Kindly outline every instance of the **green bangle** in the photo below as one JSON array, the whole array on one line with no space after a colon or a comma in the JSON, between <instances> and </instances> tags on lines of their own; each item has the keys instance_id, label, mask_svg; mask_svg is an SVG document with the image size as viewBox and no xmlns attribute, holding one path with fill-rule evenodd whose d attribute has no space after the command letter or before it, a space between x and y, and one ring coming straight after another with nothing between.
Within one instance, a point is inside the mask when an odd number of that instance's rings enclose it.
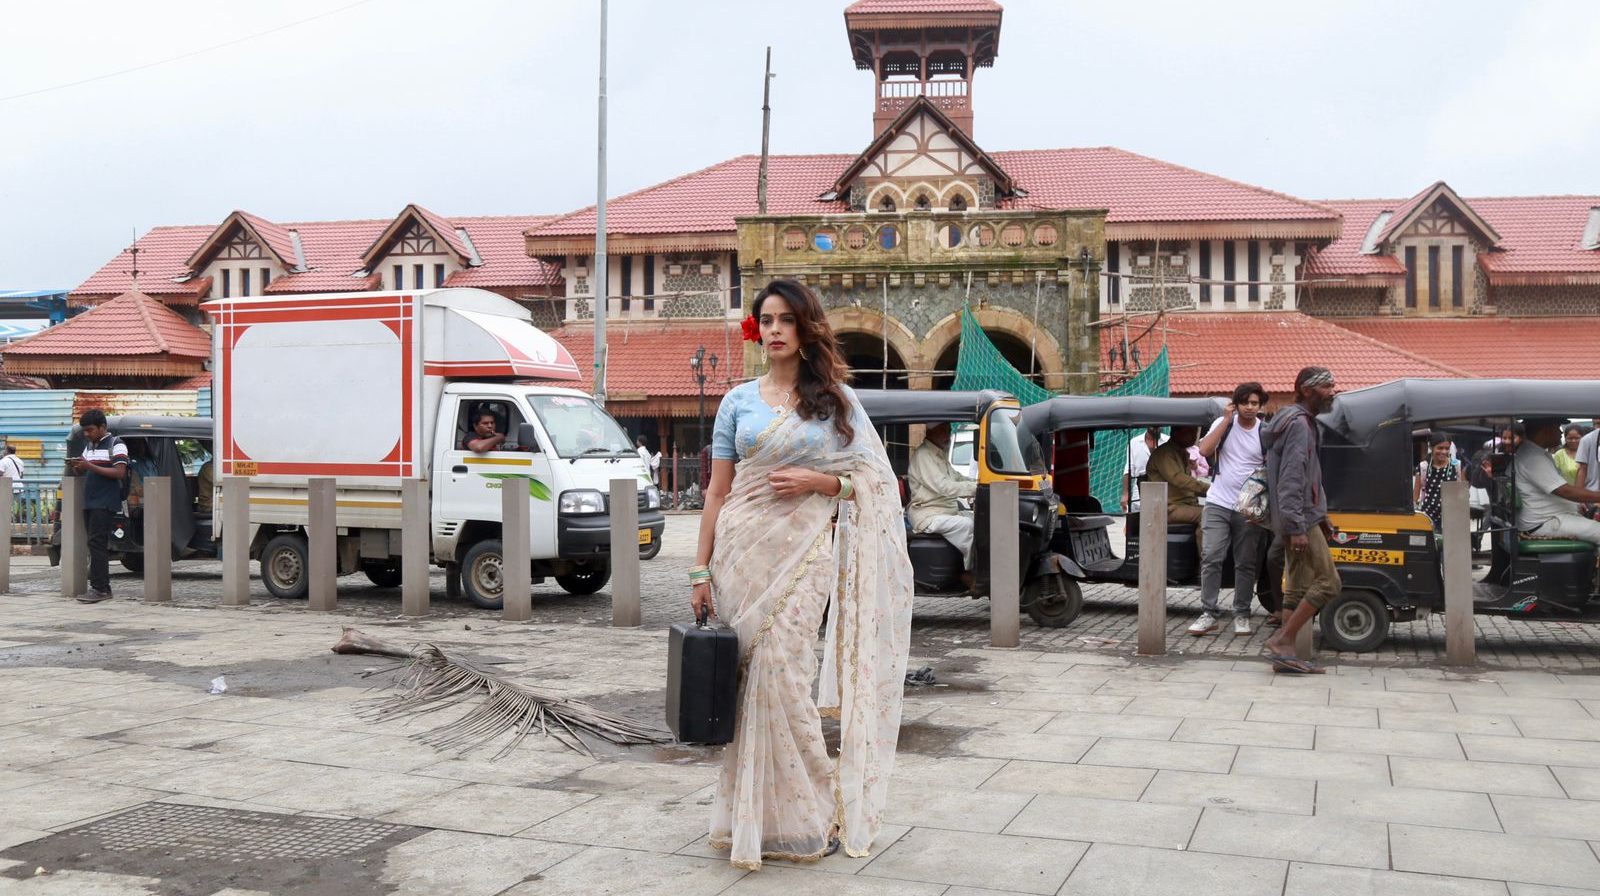
<instances>
[{"instance_id":1,"label":"green bangle","mask_svg":"<svg viewBox=\"0 0 1600 896\"><path fill-rule=\"evenodd\" d=\"M845 476L836 476L840 484L840 491L837 497L841 500L848 500L853 497L854 493L853 485L850 478Z\"/></svg>"}]
</instances>

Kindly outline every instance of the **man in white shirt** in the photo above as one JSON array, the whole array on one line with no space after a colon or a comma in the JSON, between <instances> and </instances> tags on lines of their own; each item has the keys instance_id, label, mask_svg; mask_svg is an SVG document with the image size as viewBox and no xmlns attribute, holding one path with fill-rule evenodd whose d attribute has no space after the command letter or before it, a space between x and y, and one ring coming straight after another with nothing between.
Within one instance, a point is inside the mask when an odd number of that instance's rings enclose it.
<instances>
[{"instance_id":1,"label":"man in white shirt","mask_svg":"<svg viewBox=\"0 0 1600 896\"><path fill-rule=\"evenodd\" d=\"M1251 633L1250 617L1263 541L1270 536L1266 529L1252 523L1234 509L1241 490L1251 475L1264 468L1265 461L1260 439L1261 429L1259 417L1269 398L1261 384L1252 382L1238 385L1224 415L1216 420L1197 446L1201 454L1215 456L1214 474L1201 521L1203 553L1201 567L1201 594L1203 613L1188 629L1190 635L1206 635L1218 630L1219 600L1223 569L1230 549L1234 560L1233 629L1236 636Z\"/></svg>"},{"instance_id":2,"label":"man in white shirt","mask_svg":"<svg viewBox=\"0 0 1600 896\"><path fill-rule=\"evenodd\" d=\"M1123 479L1121 498L1121 507L1124 512L1138 512L1140 508L1139 480L1146 472L1150 457L1154 450L1167 440L1167 436L1161 432L1159 427L1151 427L1129 441L1128 458Z\"/></svg>"},{"instance_id":3,"label":"man in white shirt","mask_svg":"<svg viewBox=\"0 0 1600 896\"><path fill-rule=\"evenodd\" d=\"M1521 532L1538 537L1575 539L1600 544L1600 523L1583 517L1576 502L1600 503L1600 491L1568 483L1556 468L1550 453L1560 443L1563 418L1544 418L1524 420L1525 438L1513 457L1518 502L1516 525Z\"/></svg>"},{"instance_id":4,"label":"man in white shirt","mask_svg":"<svg viewBox=\"0 0 1600 896\"><path fill-rule=\"evenodd\" d=\"M910 497L908 514L914 532L936 534L943 537L961 552L965 569L970 575L974 534L974 522L971 514L960 511L958 500L975 496L977 483L956 473L948 460L949 425L942 423L928 427L923 441L912 454L907 475Z\"/></svg>"},{"instance_id":5,"label":"man in white shirt","mask_svg":"<svg viewBox=\"0 0 1600 896\"><path fill-rule=\"evenodd\" d=\"M3 456L0 456L0 475L7 476L12 479L12 489L14 494L20 494L23 490L23 486L25 470L22 460L18 457L16 448L8 443L4 450Z\"/></svg>"},{"instance_id":6,"label":"man in white shirt","mask_svg":"<svg viewBox=\"0 0 1600 896\"><path fill-rule=\"evenodd\" d=\"M636 440L636 450L647 470L652 480L659 486L659 470L661 459L660 453L650 451L643 436L638 436Z\"/></svg>"},{"instance_id":7,"label":"man in white shirt","mask_svg":"<svg viewBox=\"0 0 1600 896\"><path fill-rule=\"evenodd\" d=\"M1579 468L1577 483L1591 490L1600 490L1600 418L1595 418L1592 422L1596 425L1580 439L1576 458Z\"/></svg>"}]
</instances>

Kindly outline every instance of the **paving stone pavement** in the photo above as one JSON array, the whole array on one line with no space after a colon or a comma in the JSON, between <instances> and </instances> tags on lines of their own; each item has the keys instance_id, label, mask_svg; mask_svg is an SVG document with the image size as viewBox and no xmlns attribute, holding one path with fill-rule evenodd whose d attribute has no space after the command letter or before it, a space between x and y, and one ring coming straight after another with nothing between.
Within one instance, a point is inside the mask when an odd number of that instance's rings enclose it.
<instances>
[{"instance_id":1,"label":"paving stone pavement","mask_svg":"<svg viewBox=\"0 0 1600 896\"><path fill-rule=\"evenodd\" d=\"M1109 600L1094 605L1081 625L1119 643L1086 645L1078 627L1044 632L1026 622L1021 650L987 649L986 607L974 601L919 606L912 663L934 667L939 685L908 690L901 747L884 829L867 860L836 855L808 867L774 862L755 874L734 869L704 839L716 751L683 746L601 750L592 758L533 737L504 759L439 752L415 740L416 723L377 721L366 711L387 679L382 658L329 653L343 624L407 645L428 641L489 663L504 675L660 722L666 621L682 618L695 518L672 516L661 556L645 564L646 625L613 630L607 593L578 599L539 587L534 622L518 624L445 600L436 580L434 616L401 620L395 594L346 578L336 613L264 598L244 610L218 609L215 565L178 565L172 605L125 600L85 606L60 598L55 572L19 558L0 626L0 893L246 895L264 892L330 894L792 893L811 887L844 894L1126 893L1245 894L1395 893L1519 896L1600 893L1600 675L1591 630L1564 626L1518 638L1539 624L1504 622L1507 641L1475 669L1444 669L1428 627L1375 657L1330 657L1327 676L1275 676L1254 654L1253 639L1172 637L1175 654L1158 660L1130 657L1132 614ZM269 832L275 819L382 825L376 846L292 879L248 861L178 862L156 850L82 848L104 823L159 806L202 806ZM120 597L139 594L137 577L114 577ZM1193 615L1180 595L1172 603L1175 629ZM1479 624L1486 645L1503 629ZM229 690L206 693L219 674Z\"/></svg>"}]
</instances>

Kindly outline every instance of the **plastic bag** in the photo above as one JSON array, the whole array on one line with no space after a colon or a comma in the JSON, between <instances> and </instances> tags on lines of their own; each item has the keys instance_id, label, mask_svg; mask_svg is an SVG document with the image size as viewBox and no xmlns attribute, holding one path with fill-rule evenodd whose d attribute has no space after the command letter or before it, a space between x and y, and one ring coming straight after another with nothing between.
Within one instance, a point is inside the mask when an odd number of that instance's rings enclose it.
<instances>
[{"instance_id":1,"label":"plastic bag","mask_svg":"<svg viewBox=\"0 0 1600 896\"><path fill-rule=\"evenodd\" d=\"M1249 476L1241 487L1233 509L1245 517L1249 522L1260 525L1267 525L1269 521L1269 498L1264 468L1257 468Z\"/></svg>"}]
</instances>

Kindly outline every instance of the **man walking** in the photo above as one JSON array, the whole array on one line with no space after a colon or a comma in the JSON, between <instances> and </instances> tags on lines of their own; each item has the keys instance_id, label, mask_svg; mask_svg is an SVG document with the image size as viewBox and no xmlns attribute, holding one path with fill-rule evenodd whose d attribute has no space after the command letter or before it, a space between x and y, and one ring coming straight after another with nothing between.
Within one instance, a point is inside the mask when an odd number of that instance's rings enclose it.
<instances>
[{"instance_id":1,"label":"man walking","mask_svg":"<svg viewBox=\"0 0 1600 896\"><path fill-rule=\"evenodd\" d=\"M1295 379L1295 404L1278 413L1262 435L1271 516L1276 534L1283 539L1287 550L1283 604L1284 621L1279 632L1266 642L1266 652L1277 670L1302 673L1320 673L1324 670L1296 656L1296 639L1300 629L1340 591L1342 586L1327 543L1333 533L1328 517L1320 463L1316 415L1329 409L1337 390L1330 370L1312 365L1301 370Z\"/></svg>"},{"instance_id":2,"label":"man walking","mask_svg":"<svg viewBox=\"0 0 1600 896\"><path fill-rule=\"evenodd\" d=\"M128 450L120 439L108 433L106 416L100 409L88 409L80 417L80 427L86 443L82 456L68 459L69 472L86 478L83 491L83 518L89 550L88 593L77 598L81 603L94 603L110 599L108 540L115 515L121 509L122 497L121 481L127 476L129 465Z\"/></svg>"},{"instance_id":3,"label":"man walking","mask_svg":"<svg viewBox=\"0 0 1600 896\"><path fill-rule=\"evenodd\" d=\"M10 477L12 481L12 490L14 495L20 495L24 487L25 470L23 462L17 454L17 450L14 445L7 444L4 449L4 453L0 457L0 476Z\"/></svg>"},{"instance_id":4,"label":"man walking","mask_svg":"<svg viewBox=\"0 0 1600 896\"><path fill-rule=\"evenodd\" d=\"M1189 635L1206 635L1218 630L1219 596L1224 565L1231 547L1234 562L1233 631L1236 636L1251 634L1251 607L1266 530L1254 524L1235 508L1244 483L1264 466L1259 415L1269 398L1261 384L1253 382L1238 385L1224 415L1216 420L1198 446L1201 454L1215 457L1212 482L1201 523L1203 551L1201 569L1202 614L1188 629Z\"/></svg>"}]
</instances>

